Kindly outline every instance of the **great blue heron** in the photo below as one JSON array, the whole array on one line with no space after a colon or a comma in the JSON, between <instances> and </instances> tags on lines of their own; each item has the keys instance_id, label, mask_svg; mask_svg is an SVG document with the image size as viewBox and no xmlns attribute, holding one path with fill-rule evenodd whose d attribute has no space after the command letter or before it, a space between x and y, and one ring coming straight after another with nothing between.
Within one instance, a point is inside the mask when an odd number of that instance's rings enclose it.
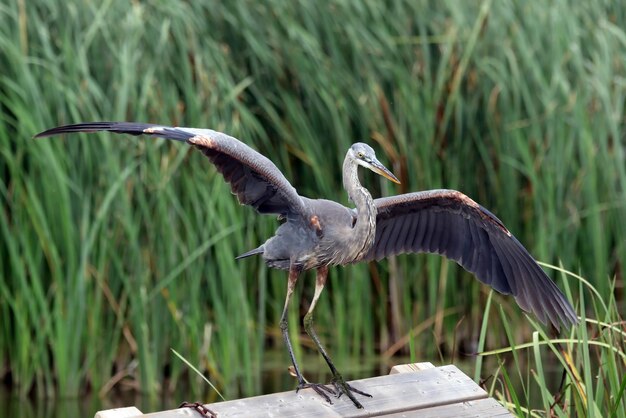
<instances>
[{"instance_id":1,"label":"great blue heron","mask_svg":"<svg viewBox=\"0 0 626 418\"><path fill-rule=\"evenodd\" d=\"M213 130L123 122L91 122L58 127L39 133L36 138L64 133L106 131L136 135L145 134L191 144L204 153L224 177L241 203L252 206L260 214L276 214L284 221L273 236L257 248L239 256L262 255L268 266L288 271L288 288L280 323L280 328L298 380L298 389L311 388L330 403L329 393L338 396L345 393L359 409L363 407L353 393L370 396L348 384L337 370L321 343L313 327L313 311L326 282L329 266L376 260L395 254L424 252L441 254L453 260L501 293L512 294L521 308L533 312L544 324L548 321L558 328L561 323L568 326L577 322L577 317L569 302L521 244L493 214L460 192L452 190L431 190L375 199L359 181L357 169L361 165L398 184L398 179L377 160L374 149L363 143L355 143L348 149L343 165L343 185L356 208L349 208L333 201L300 196L278 168L267 158L235 138ZM299 275L309 269L317 269L314 297L304 318L304 327L331 370L334 390L322 384L310 383L304 378L296 361L288 334L287 309Z\"/></svg>"}]
</instances>

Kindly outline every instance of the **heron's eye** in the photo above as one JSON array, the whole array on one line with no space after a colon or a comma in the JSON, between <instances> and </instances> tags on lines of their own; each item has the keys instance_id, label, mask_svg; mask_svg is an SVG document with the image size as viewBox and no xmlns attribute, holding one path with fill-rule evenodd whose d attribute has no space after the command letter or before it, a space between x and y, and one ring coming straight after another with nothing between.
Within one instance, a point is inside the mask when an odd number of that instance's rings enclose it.
<instances>
[{"instance_id":1,"label":"heron's eye","mask_svg":"<svg viewBox=\"0 0 626 418\"><path fill-rule=\"evenodd\" d=\"M358 152L357 155L358 158L362 158L364 157L364 153L362 152Z\"/></svg>"}]
</instances>

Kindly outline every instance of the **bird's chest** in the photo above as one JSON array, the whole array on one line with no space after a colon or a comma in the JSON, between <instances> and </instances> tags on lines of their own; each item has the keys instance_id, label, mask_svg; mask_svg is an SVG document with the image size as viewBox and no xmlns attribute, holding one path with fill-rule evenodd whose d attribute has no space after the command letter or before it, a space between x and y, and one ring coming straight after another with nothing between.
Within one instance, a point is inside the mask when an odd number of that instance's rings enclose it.
<instances>
[{"instance_id":1,"label":"bird's chest","mask_svg":"<svg viewBox=\"0 0 626 418\"><path fill-rule=\"evenodd\" d=\"M339 223L335 219L318 216L311 220L316 234L317 242L314 249L311 253L305 264L309 268L315 268L326 265L345 265L356 261L360 259L370 250L374 243L376 230L375 217L368 219L359 219L351 217L343 219Z\"/></svg>"},{"instance_id":2,"label":"bird's chest","mask_svg":"<svg viewBox=\"0 0 626 418\"><path fill-rule=\"evenodd\" d=\"M360 260L367 254L374 244L376 233L376 227L375 216L369 218L364 220L359 221L367 223L363 228L358 228L360 229L359 236L355 240L354 247L355 253L352 259L347 262L352 262Z\"/></svg>"}]
</instances>

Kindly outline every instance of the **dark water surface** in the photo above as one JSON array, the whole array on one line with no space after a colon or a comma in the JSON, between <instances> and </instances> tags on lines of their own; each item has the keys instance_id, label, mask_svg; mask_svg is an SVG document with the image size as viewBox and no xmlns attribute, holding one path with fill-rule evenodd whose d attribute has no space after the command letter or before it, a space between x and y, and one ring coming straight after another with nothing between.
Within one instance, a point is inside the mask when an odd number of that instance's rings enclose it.
<instances>
[{"instance_id":1,"label":"dark water surface","mask_svg":"<svg viewBox=\"0 0 626 418\"><path fill-rule=\"evenodd\" d=\"M5 387L0 392L0 402L1 408L0 417L13 418L70 418L77 417L92 418L98 410L135 406L144 413L176 408L181 402L173 398L152 398L134 393L130 393L122 395L118 394L102 399L95 394L90 394L80 398L62 399L21 399L15 395L8 393Z\"/></svg>"}]
</instances>

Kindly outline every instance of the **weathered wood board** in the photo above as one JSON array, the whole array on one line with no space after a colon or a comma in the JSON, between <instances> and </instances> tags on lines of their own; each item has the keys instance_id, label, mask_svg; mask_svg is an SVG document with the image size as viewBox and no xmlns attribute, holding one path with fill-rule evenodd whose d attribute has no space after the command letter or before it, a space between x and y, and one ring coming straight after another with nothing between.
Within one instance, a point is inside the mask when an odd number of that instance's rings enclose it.
<instances>
[{"instance_id":1,"label":"weathered wood board","mask_svg":"<svg viewBox=\"0 0 626 418\"><path fill-rule=\"evenodd\" d=\"M355 408L351 401L344 396L338 399L333 399L333 404L327 403L310 389L302 390L298 393L291 391L211 404L206 406L218 414L218 418L241 417L295 417L299 418L338 417L370 417L375 416L393 418L418 416L423 417L511 417L507 410L495 400L488 398L487 393L455 366L449 365L435 368L429 363L418 363L410 365L395 366L389 375L351 381L353 386L372 395L372 398L356 395L365 408L361 410ZM189 408L185 408L134 416L145 418L165 418L200 417L199 413ZM96 418L127 418L133 415L97 415Z\"/></svg>"}]
</instances>

